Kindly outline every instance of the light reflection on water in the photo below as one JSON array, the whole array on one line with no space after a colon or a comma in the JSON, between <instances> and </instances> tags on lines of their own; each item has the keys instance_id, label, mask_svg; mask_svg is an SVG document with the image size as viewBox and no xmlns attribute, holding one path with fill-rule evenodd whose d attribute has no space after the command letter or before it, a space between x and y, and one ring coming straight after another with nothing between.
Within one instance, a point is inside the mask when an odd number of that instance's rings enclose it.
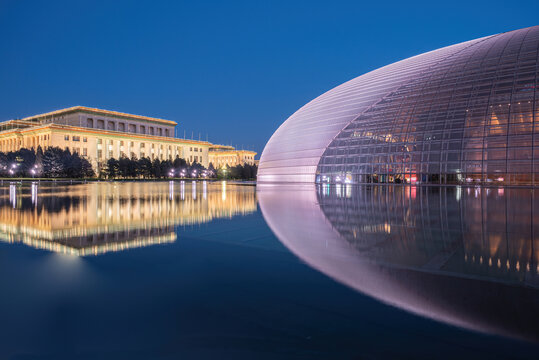
<instances>
[{"instance_id":1,"label":"light reflection on water","mask_svg":"<svg viewBox=\"0 0 539 360\"><path fill-rule=\"evenodd\" d=\"M5 303L18 303L15 313L5 304L3 317L11 316L10 324L20 324L19 314L30 313L23 328L35 329L34 342L62 316L58 303L73 306L73 318L64 318L70 330L88 308L84 336L103 341L122 333L131 336L132 324L125 320L142 316L150 325L141 320L136 342L123 337L123 344L135 347L146 342L158 347L169 332L174 334L172 344L182 338L187 348L193 345L185 340L194 328L208 339L203 345L231 347L229 334L236 332L244 347L252 347L253 334L264 340L275 331L275 350L284 346L311 351L315 343L326 343L328 351L318 358L331 358L343 338L351 340L339 351L357 353L354 347L359 338L384 331L378 345L411 338L394 329L402 329L389 314L399 313L329 280L293 259L272 235L257 211L257 198L267 224L282 243L313 268L377 300L438 321L484 332L537 340L538 328L538 194L528 189L383 186L293 186L271 185L255 187L234 185L224 182L97 183L69 185L3 183L0 187L0 239L53 251L54 255L20 246L3 245ZM165 245L86 259L63 254L95 255L161 243ZM33 317L54 313L54 319L39 324ZM63 340L66 334L50 332L49 341ZM114 330L101 334L101 319ZM420 334L420 341L409 346L413 349L431 336ZM9 333L12 339L24 338L20 332ZM446 334L438 323L439 338ZM363 340L364 347L373 341L368 337ZM316 342L306 338L315 335Z\"/></svg>"},{"instance_id":2,"label":"light reflection on water","mask_svg":"<svg viewBox=\"0 0 539 360\"><path fill-rule=\"evenodd\" d=\"M111 183L105 182L70 185L56 185L52 183L6 183L0 186L0 240L10 243L23 243L29 246L61 253L80 256L93 255L139 247L173 242L178 238L174 228L179 225L190 225L204 223L220 218L230 218L237 215L245 215L256 211L256 193L252 187L240 187L226 197L226 184L203 182L197 186L196 182L170 182L144 182ZM185 192L187 186L191 191Z\"/></svg>"},{"instance_id":3,"label":"light reflection on water","mask_svg":"<svg viewBox=\"0 0 539 360\"><path fill-rule=\"evenodd\" d=\"M258 186L258 194L261 210L268 224L284 245L314 268L351 287L391 305L443 322L479 331L539 340L539 266L539 192L528 189L488 188L324 185L315 186Z\"/></svg>"}]
</instances>

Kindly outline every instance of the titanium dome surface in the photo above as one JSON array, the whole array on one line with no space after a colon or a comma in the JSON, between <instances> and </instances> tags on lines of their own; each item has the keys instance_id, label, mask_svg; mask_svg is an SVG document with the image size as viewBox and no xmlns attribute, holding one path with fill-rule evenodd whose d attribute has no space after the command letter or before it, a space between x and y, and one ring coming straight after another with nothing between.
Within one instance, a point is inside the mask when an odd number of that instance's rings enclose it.
<instances>
[{"instance_id":1,"label":"titanium dome surface","mask_svg":"<svg viewBox=\"0 0 539 360\"><path fill-rule=\"evenodd\" d=\"M442 184L469 183L520 184L526 185L539 184L539 124L535 124L539 118L539 25L478 39L443 48L403 60L375 70L347 82L325 93L302 107L285 121L270 138L261 156L258 175L258 182L345 182L349 183L414 182Z\"/></svg>"}]
</instances>

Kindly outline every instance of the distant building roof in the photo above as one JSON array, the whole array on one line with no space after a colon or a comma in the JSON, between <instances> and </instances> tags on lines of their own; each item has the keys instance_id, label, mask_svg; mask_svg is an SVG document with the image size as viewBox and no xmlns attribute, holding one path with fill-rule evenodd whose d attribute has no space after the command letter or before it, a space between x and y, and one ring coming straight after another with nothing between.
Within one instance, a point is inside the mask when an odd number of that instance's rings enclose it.
<instances>
[{"instance_id":1,"label":"distant building roof","mask_svg":"<svg viewBox=\"0 0 539 360\"><path fill-rule=\"evenodd\" d=\"M226 145L212 144L212 147L211 145L210 150L214 151L229 150L234 150L236 149L232 146Z\"/></svg>"},{"instance_id":2,"label":"distant building roof","mask_svg":"<svg viewBox=\"0 0 539 360\"><path fill-rule=\"evenodd\" d=\"M235 149L235 147L227 145L212 144L209 148L210 153L212 154L219 153L219 154L230 153L234 152L235 153L244 153L257 154L256 152L249 150L243 150Z\"/></svg>"},{"instance_id":3,"label":"distant building roof","mask_svg":"<svg viewBox=\"0 0 539 360\"><path fill-rule=\"evenodd\" d=\"M161 123L170 125L174 126L178 124L174 121L151 117L143 116L114 111L100 109L87 107L83 106L75 106L73 107L57 110L50 112L27 117L23 119L29 121L43 117L60 115L65 114L76 112L82 112L106 116L120 117L128 119L138 120L142 120Z\"/></svg>"}]
</instances>

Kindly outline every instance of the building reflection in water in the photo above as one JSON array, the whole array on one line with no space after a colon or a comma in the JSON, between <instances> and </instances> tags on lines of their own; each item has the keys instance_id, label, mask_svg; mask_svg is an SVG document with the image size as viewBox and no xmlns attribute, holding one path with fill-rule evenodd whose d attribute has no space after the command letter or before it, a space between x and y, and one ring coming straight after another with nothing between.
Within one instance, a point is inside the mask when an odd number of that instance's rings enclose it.
<instances>
[{"instance_id":1,"label":"building reflection in water","mask_svg":"<svg viewBox=\"0 0 539 360\"><path fill-rule=\"evenodd\" d=\"M11 243L20 242L33 247L63 253L77 255L96 255L112 251L119 251L156 244L170 243L176 240L176 226L206 223L218 218L230 218L237 215L244 215L256 211L257 205L255 188L246 186L233 186L233 190L226 195L226 185L203 182L202 183L178 181L174 182L137 182L111 183L105 182L70 185L57 185L34 182L30 184L6 183L0 186L0 240Z\"/></svg>"},{"instance_id":2,"label":"building reflection in water","mask_svg":"<svg viewBox=\"0 0 539 360\"><path fill-rule=\"evenodd\" d=\"M438 187L324 185L317 186L258 186L258 197L263 215L274 232L285 245L310 265L339 281L391 305L437 320L474 330L536 340L539 340L539 266L539 192L531 189Z\"/></svg>"}]
</instances>

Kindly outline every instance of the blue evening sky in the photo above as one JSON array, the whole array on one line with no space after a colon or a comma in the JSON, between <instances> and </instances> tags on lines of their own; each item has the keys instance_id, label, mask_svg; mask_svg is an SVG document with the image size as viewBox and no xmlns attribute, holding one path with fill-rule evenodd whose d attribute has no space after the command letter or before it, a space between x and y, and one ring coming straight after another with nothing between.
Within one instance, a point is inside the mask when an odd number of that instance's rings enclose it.
<instances>
[{"instance_id":1,"label":"blue evening sky","mask_svg":"<svg viewBox=\"0 0 539 360\"><path fill-rule=\"evenodd\" d=\"M175 120L180 124L179 135L185 130L190 138L192 132L215 143L233 144L261 152L266 142L277 127L297 109L313 98L343 82L386 64L430 50L479 37L539 24L539 0L489 1L289 1L34 1L0 0L0 120L18 118L75 105L83 105Z\"/></svg>"}]
</instances>

